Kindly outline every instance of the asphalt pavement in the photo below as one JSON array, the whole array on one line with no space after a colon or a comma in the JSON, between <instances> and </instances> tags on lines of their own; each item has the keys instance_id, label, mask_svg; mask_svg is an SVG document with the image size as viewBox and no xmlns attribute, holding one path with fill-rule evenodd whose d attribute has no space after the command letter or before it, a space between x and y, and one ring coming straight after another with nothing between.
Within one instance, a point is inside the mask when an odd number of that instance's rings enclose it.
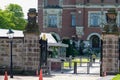
<instances>
[{"instance_id":1,"label":"asphalt pavement","mask_svg":"<svg viewBox=\"0 0 120 80\"><path fill-rule=\"evenodd\" d=\"M43 80L113 80L111 79L115 76L109 76L101 77L98 75L84 74L54 74L52 75L48 77L49 76L43 77ZM8 80L39 80L39 76L15 76L12 78L11 79L9 75L8 77ZM0 80L4 80L4 76L0 76Z\"/></svg>"},{"instance_id":2,"label":"asphalt pavement","mask_svg":"<svg viewBox=\"0 0 120 80\"><path fill-rule=\"evenodd\" d=\"M100 77L99 72L100 74L100 67L98 66L100 66L99 62L95 63L89 68L89 73L87 73L88 69L87 71L88 68L85 66L88 64L82 64L82 66L78 66L77 69L77 74L74 74L74 69L73 68L69 69L65 69L64 67L63 72L62 74L61 71L55 72L51 72L51 75L49 76L43 76L43 80L112 80L112 78L116 75L108 75L104 77ZM39 80L39 76L15 76L15 74L13 78L10 78L9 74L8 76L8 80ZM4 80L4 75L0 75L0 80Z\"/></svg>"}]
</instances>

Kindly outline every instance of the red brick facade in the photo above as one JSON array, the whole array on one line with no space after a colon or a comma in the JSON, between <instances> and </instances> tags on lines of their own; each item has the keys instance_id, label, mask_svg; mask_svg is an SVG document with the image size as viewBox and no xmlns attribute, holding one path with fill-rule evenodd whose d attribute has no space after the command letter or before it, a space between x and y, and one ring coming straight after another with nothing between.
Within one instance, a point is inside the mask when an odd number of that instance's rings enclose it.
<instances>
[{"instance_id":1,"label":"red brick facade","mask_svg":"<svg viewBox=\"0 0 120 80\"><path fill-rule=\"evenodd\" d=\"M103 23L105 24L105 14L109 8L116 8L119 13L119 6L120 0L43 0L38 0L38 22L40 27L40 31L43 32L53 32L59 36L61 40L66 37L70 39L73 37L71 36L76 36L77 34L78 39L88 40L92 40L94 36L97 36L99 39L98 41L100 41L100 36L102 31L101 32L101 27L104 26ZM45 11L48 12L51 8L53 10L53 14L58 10L58 12L59 22L58 22L57 28L49 27L46 25L47 24L47 20L44 17L48 15L50 13L46 13L45 15ZM94 13L98 12L99 18L100 19L95 19L99 22L97 26L95 22L97 21L92 22L90 15L92 12ZM75 26L72 26L72 14L76 15L75 16ZM119 24L119 14L118 17L117 23ZM82 32L79 33L79 31L80 31ZM58 27L58 26L62 26L60 27ZM50 15L52 12L51 10L51 12ZM104 15L101 14L103 13ZM55 9L56 11L54 11ZM44 23L46 22L46 24ZM93 26L94 25L96 26ZM77 31L78 30L78 33Z\"/></svg>"}]
</instances>

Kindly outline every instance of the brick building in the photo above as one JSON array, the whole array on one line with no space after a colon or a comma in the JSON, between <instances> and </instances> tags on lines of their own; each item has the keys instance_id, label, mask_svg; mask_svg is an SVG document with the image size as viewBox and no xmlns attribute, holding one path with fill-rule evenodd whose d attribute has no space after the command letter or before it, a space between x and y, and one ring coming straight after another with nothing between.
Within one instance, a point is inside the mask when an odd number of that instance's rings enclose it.
<instances>
[{"instance_id":1,"label":"brick building","mask_svg":"<svg viewBox=\"0 0 120 80\"><path fill-rule=\"evenodd\" d=\"M105 14L109 8L114 8L116 9L118 14L117 17L117 22L118 28L120 25L120 5L119 7L120 0L38 0L38 23L40 27L40 31L43 32L50 32L56 36L60 41L65 38L73 39L71 38L75 36L78 40L80 40L89 41L92 48L100 48L100 41L102 30L102 29L106 23L106 18Z\"/></svg>"}]
</instances>

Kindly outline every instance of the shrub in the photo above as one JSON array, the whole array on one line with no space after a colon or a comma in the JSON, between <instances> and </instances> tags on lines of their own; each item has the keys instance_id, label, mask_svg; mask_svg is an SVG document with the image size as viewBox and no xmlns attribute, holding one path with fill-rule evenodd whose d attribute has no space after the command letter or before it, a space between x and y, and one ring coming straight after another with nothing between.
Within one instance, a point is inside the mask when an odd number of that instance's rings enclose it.
<instances>
[{"instance_id":1,"label":"shrub","mask_svg":"<svg viewBox=\"0 0 120 80\"><path fill-rule=\"evenodd\" d=\"M120 80L120 74L118 74L111 80Z\"/></svg>"}]
</instances>

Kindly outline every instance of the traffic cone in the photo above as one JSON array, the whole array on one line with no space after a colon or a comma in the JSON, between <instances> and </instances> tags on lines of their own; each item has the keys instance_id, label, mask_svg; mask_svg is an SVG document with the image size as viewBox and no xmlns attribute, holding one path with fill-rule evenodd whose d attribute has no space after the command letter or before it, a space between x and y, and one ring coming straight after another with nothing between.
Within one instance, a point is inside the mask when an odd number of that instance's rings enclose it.
<instances>
[{"instance_id":1,"label":"traffic cone","mask_svg":"<svg viewBox=\"0 0 120 80\"><path fill-rule=\"evenodd\" d=\"M4 80L8 80L7 70L6 72L5 70L5 73Z\"/></svg>"},{"instance_id":2,"label":"traffic cone","mask_svg":"<svg viewBox=\"0 0 120 80\"><path fill-rule=\"evenodd\" d=\"M43 80L42 72L42 68L40 71L39 78L39 80Z\"/></svg>"}]
</instances>

